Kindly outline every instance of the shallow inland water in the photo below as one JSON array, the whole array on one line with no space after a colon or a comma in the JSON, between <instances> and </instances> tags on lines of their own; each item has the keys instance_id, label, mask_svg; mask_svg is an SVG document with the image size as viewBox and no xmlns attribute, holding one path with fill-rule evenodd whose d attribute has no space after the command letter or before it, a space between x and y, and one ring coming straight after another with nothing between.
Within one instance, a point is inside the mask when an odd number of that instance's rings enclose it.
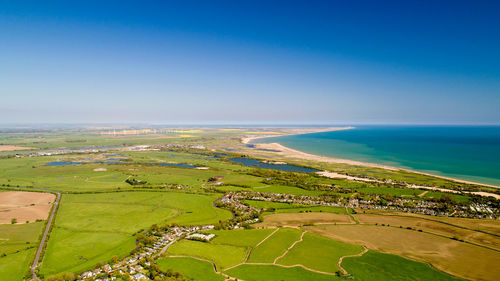
<instances>
[{"instance_id":1,"label":"shallow inland water","mask_svg":"<svg viewBox=\"0 0 500 281\"><path fill-rule=\"evenodd\" d=\"M242 164L242 165L247 166L262 168L268 169L272 169L291 172L303 172L305 173L318 172L319 170L311 168L294 165L287 164L283 164L265 163L260 161L260 160L248 158L230 158L229 161Z\"/></svg>"}]
</instances>

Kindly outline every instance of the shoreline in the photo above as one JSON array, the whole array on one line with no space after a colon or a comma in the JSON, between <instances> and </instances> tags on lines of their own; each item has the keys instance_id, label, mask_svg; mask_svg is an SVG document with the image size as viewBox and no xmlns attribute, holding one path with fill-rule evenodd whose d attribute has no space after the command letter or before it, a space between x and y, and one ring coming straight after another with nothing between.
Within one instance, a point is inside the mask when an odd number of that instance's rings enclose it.
<instances>
[{"instance_id":1,"label":"shoreline","mask_svg":"<svg viewBox=\"0 0 500 281\"><path fill-rule=\"evenodd\" d=\"M379 168L395 171L399 170L434 177L461 183L483 186L498 189L500 186L459 179L445 176L437 175L419 171L380 164L331 157L313 154L301 151L287 147L279 143L275 142L276 143L263 143L255 144L258 148L276 150L280 150L280 152L272 152L272 153L287 157L330 163L353 165L368 167ZM314 132L279 135L284 136L304 134L352 129L356 127L342 127L340 128L332 128ZM241 140L244 145L256 139L268 138L273 137L278 137L275 135L264 135L266 136L246 137L242 138Z\"/></svg>"},{"instance_id":2,"label":"shoreline","mask_svg":"<svg viewBox=\"0 0 500 281\"><path fill-rule=\"evenodd\" d=\"M326 132L337 131L354 129L356 128L352 126L349 126L345 127L330 127L319 129L306 129L304 128L294 129L294 131L282 134L277 134L263 135L258 136L242 137L240 141L244 144L248 144L252 141L258 139L276 137L307 134L316 133Z\"/></svg>"}]
</instances>

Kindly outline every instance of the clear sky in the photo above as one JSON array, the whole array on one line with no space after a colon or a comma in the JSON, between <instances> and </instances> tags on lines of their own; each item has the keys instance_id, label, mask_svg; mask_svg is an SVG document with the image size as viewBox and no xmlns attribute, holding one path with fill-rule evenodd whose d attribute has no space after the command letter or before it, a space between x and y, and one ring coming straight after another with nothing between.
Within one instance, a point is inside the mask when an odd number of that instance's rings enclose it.
<instances>
[{"instance_id":1,"label":"clear sky","mask_svg":"<svg viewBox=\"0 0 500 281\"><path fill-rule=\"evenodd\" d=\"M0 123L212 123L333 124L386 123L450 124L500 124L500 1L332 1L89 1L0 1Z\"/></svg>"}]
</instances>

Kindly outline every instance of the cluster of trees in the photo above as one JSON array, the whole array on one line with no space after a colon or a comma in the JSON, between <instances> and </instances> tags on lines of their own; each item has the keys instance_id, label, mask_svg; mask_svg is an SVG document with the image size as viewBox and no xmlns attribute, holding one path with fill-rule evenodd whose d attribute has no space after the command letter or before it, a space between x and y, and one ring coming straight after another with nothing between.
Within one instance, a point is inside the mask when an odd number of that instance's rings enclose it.
<instances>
[{"instance_id":1,"label":"cluster of trees","mask_svg":"<svg viewBox=\"0 0 500 281\"><path fill-rule=\"evenodd\" d=\"M282 185L293 186L301 188L307 190L312 190L331 191L337 188L333 185L323 184L315 182L315 178L309 174L289 172L267 169L258 169L247 173L251 175L264 178L262 183L272 185Z\"/></svg>"},{"instance_id":2,"label":"cluster of trees","mask_svg":"<svg viewBox=\"0 0 500 281\"><path fill-rule=\"evenodd\" d=\"M233 214L233 218L229 220L224 221L220 221L214 225L215 229L232 229L236 224L241 223L241 226L246 228L250 227L249 224L243 222L257 218L262 219L258 210L253 208L243 209L237 207L231 204L227 204L217 200L214 205L217 207L226 209L230 210ZM248 206L248 204L244 204L242 205Z\"/></svg>"},{"instance_id":3,"label":"cluster of trees","mask_svg":"<svg viewBox=\"0 0 500 281\"><path fill-rule=\"evenodd\" d=\"M147 184L147 181L141 180L139 180L135 178L128 178L124 181L127 183L134 186L137 185L142 185Z\"/></svg>"},{"instance_id":4,"label":"cluster of trees","mask_svg":"<svg viewBox=\"0 0 500 281\"><path fill-rule=\"evenodd\" d=\"M143 260L139 263L147 272L146 276L150 278L151 280L160 281L181 281L188 280L188 279L184 277L182 273L168 269L167 271L163 271L154 261L152 258L148 257L144 260Z\"/></svg>"},{"instance_id":5,"label":"cluster of trees","mask_svg":"<svg viewBox=\"0 0 500 281\"><path fill-rule=\"evenodd\" d=\"M76 277L74 273L68 272L64 272L50 276L45 280L49 281L72 281L76 280Z\"/></svg>"},{"instance_id":6,"label":"cluster of trees","mask_svg":"<svg viewBox=\"0 0 500 281\"><path fill-rule=\"evenodd\" d=\"M151 246L153 245L155 241L154 237L148 235L142 234L144 233L139 233L136 237L136 242L137 248L140 248L144 246Z\"/></svg>"}]
</instances>

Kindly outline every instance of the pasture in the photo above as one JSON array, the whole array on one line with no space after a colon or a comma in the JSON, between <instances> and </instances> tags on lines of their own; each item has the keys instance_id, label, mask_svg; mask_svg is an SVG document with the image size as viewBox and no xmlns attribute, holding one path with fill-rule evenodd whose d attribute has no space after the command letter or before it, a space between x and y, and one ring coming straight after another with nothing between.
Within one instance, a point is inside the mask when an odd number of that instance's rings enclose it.
<instances>
[{"instance_id":1,"label":"pasture","mask_svg":"<svg viewBox=\"0 0 500 281\"><path fill-rule=\"evenodd\" d=\"M266 237L274 231L273 229L251 229L247 230L240 229L236 230L214 230L209 232L217 236L210 242L216 244L222 244L247 247L252 247L256 245L260 242Z\"/></svg>"},{"instance_id":2,"label":"pasture","mask_svg":"<svg viewBox=\"0 0 500 281\"><path fill-rule=\"evenodd\" d=\"M284 253L295 241L299 240L302 233L302 231L296 229L288 228L281 228L266 240L260 244L260 245L253 249L248 259L248 263L273 263L276 258Z\"/></svg>"},{"instance_id":3,"label":"pasture","mask_svg":"<svg viewBox=\"0 0 500 281\"><path fill-rule=\"evenodd\" d=\"M11 281L22 281L24 275L28 270L32 259L36 250L39 235L41 234L44 223L42 222L34 222L36 223L20 224L10 224L0 225L0 274L2 280Z\"/></svg>"},{"instance_id":4,"label":"pasture","mask_svg":"<svg viewBox=\"0 0 500 281\"><path fill-rule=\"evenodd\" d=\"M168 257L159 259L156 262L162 270L166 271L170 269L178 272L182 272L185 277L195 280L214 281L223 281L226 279L221 275L216 273L212 264L208 262L186 257Z\"/></svg>"},{"instance_id":5,"label":"pasture","mask_svg":"<svg viewBox=\"0 0 500 281\"><path fill-rule=\"evenodd\" d=\"M52 231L40 271L43 275L48 276L61 272L80 272L92 268L98 263L104 263L110 260L115 255L121 257L127 255L135 246L135 238L130 235L122 233L87 231L83 230L79 231L56 227Z\"/></svg>"},{"instance_id":6,"label":"pasture","mask_svg":"<svg viewBox=\"0 0 500 281\"><path fill-rule=\"evenodd\" d=\"M212 224L231 217L230 212L213 207L212 203L215 199L216 195L207 195L176 192L115 192L111 193L81 194L67 194L63 195L53 231L50 238L41 270L41 272L47 275L63 271L79 272L92 267L99 262L107 262L113 255L124 256L134 248L134 233L142 229L146 229L153 224L176 223L188 225L195 224Z\"/></svg>"},{"instance_id":7,"label":"pasture","mask_svg":"<svg viewBox=\"0 0 500 281\"><path fill-rule=\"evenodd\" d=\"M348 243L362 244L370 249L398 255L419 261L430 263L435 267L452 275L468 279L481 280L493 280L500 274L500 270L497 265L500 264L500 252L482 247L473 245L432 234L388 226L358 225L325 225L306 227L304 228L311 232Z\"/></svg>"},{"instance_id":8,"label":"pasture","mask_svg":"<svg viewBox=\"0 0 500 281\"><path fill-rule=\"evenodd\" d=\"M59 134L51 138L27 137L10 139L14 144L39 147L150 144L183 144L185 148L159 151L123 151L111 152L126 157L122 164L86 163L97 159L106 160L104 153L72 154L53 156L0 159L0 184L11 186L46 188L64 192L41 267L40 272L46 276L63 271L80 272L92 268L99 262L105 263L115 256L124 257L135 247L135 233L154 224L178 223L184 225L201 225L212 224L232 218L231 212L213 207L213 202L225 191L241 190L302 195L332 195L348 198L356 193L366 198L370 194L386 194L419 200L441 197L442 193L430 191L419 197L423 191L307 175L300 177L300 182L257 173L257 169L228 162L226 156L214 157L208 149L215 148L235 148L246 154L256 154L256 150L242 147L237 138L220 139L220 135L237 137L234 133L221 133L215 129L210 135L195 131L159 136L133 136L105 137L83 133L75 135ZM338 270L337 263L340 257L361 253L363 245L373 250L360 257L344 259L343 266L358 280L414 280L454 280L449 276L436 270L432 266L460 277L481 280L491 280L499 275L500 256L497 251L450 239L454 237L500 250L500 242L497 236L472 230L477 228L497 235L500 231L500 223L491 221L433 217L429 220L417 215L403 217L362 214L354 215L362 224L355 224L348 215L346 208L302 205L246 200L250 205L264 210L264 222L255 224L253 230L211 230L217 236L209 243L181 240L170 247L165 258L157 261L162 268L181 271L189 278L205 280L223 280L222 276L215 273L212 262L216 264L218 269L234 277L249 280L341 280L333 274ZM0 254L5 251L6 257L0 257L0 276L23 276L34 253L34 247L42 228L42 223L31 223L24 225L0 225ZM260 152L268 158L337 172L364 175L380 179L405 180L409 182L453 186L449 181L402 171L306 161L290 161L268 153ZM78 161L86 164L62 166L46 166L51 161ZM146 182L149 189L124 182L131 178ZM196 169L161 165L179 163L208 168ZM469 201L469 197L453 193L452 198L461 202ZM197 144L207 145L205 152L188 148ZM178 185L186 192L166 191ZM374 250L400 255L417 261L378 252ZM408 230L404 227L413 227L424 231ZM294 228L275 228L289 225ZM317 186L302 185L306 182ZM240 153L227 152L233 156ZM19 222L25 222L20 215Z\"/></svg>"},{"instance_id":9,"label":"pasture","mask_svg":"<svg viewBox=\"0 0 500 281\"><path fill-rule=\"evenodd\" d=\"M285 256L277 260L277 264L288 265L298 265L300 264L312 269L320 271L334 273L338 270L337 263L342 256L353 255L362 252L362 247L358 245L344 243L317 235L312 233L305 233L302 241L298 243L292 248L288 252Z\"/></svg>"},{"instance_id":10,"label":"pasture","mask_svg":"<svg viewBox=\"0 0 500 281\"><path fill-rule=\"evenodd\" d=\"M410 260L394 255L371 251L369 251L360 257L348 257L343 260L342 267L345 269L357 279L365 281L392 280L428 280L443 281L462 280L440 271L436 270L427 264Z\"/></svg>"},{"instance_id":11,"label":"pasture","mask_svg":"<svg viewBox=\"0 0 500 281\"><path fill-rule=\"evenodd\" d=\"M298 281L309 280L322 281L343 280L342 278L334 276L314 272L298 267L285 268L278 265L258 265L244 264L226 271L225 273L231 276L242 280L251 281L274 281L278 280L289 281Z\"/></svg>"},{"instance_id":12,"label":"pasture","mask_svg":"<svg viewBox=\"0 0 500 281\"><path fill-rule=\"evenodd\" d=\"M197 241L187 240L181 240L170 247L167 251L169 255L176 256L191 256L208 260L214 262L219 270L230 267L243 262L247 253L246 247L229 245L215 244Z\"/></svg>"}]
</instances>

